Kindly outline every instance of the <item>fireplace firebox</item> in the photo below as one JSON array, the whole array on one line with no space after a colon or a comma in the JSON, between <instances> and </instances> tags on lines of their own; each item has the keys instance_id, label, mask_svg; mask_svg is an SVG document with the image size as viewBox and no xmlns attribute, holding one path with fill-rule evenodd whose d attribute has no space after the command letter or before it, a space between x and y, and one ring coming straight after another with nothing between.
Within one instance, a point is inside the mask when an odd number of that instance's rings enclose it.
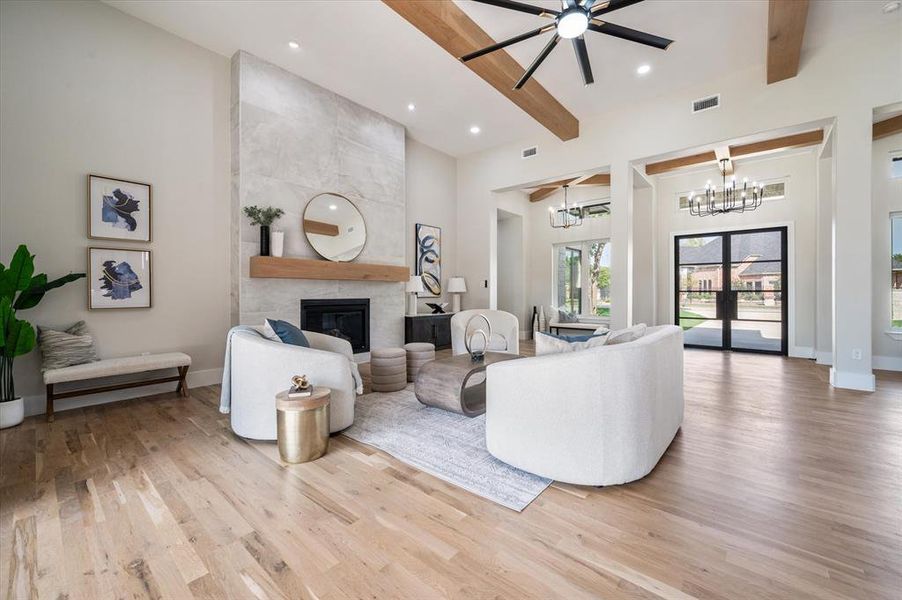
<instances>
[{"instance_id":1,"label":"fireplace firebox","mask_svg":"<svg viewBox=\"0 0 902 600\"><path fill-rule=\"evenodd\" d=\"M355 353L370 352L370 299L332 299L318 300L301 300L301 328L308 331L319 332L349 341Z\"/></svg>"}]
</instances>

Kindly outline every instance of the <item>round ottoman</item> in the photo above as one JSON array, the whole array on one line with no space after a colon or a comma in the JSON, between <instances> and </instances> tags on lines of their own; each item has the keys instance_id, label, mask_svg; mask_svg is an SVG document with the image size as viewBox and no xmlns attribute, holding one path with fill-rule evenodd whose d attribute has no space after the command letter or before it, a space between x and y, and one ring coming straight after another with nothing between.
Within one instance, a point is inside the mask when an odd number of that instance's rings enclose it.
<instances>
[{"instance_id":1,"label":"round ottoman","mask_svg":"<svg viewBox=\"0 0 902 600\"><path fill-rule=\"evenodd\" d=\"M407 382L414 382L421 366L426 363L435 359L435 346L431 343L422 343L415 342L405 344L403 347L406 352L407 370Z\"/></svg>"},{"instance_id":2,"label":"round ottoman","mask_svg":"<svg viewBox=\"0 0 902 600\"><path fill-rule=\"evenodd\" d=\"M406 351L402 348L383 348L371 350L371 372L372 390L376 392L390 392L402 390L406 387L407 379L407 372Z\"/></svg>"}]
</instances>

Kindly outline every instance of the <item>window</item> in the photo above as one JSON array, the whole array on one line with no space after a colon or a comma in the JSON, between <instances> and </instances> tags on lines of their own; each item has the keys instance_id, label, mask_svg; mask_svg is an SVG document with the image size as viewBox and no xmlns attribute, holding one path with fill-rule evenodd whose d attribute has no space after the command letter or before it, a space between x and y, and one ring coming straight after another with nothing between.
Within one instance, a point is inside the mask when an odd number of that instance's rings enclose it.
<instances>
[{"instance_id":1,"label":"window","mask_svg":"<svg viewBox=\"0 0 902 600\"><path fill-rule=\"evenodd\" d=\"M555 306L583 316L600 317L610 317L610 249L609 240L604 239L554 245L554 290Z\"/></svg>"},{"instance_id":2,"label":"window","mask_svg":"<svg viewBox=\"0 0 902 600\"><path fill-rule=\"evenodd\" d=\"M902 213L892 213L891 218L891 323L894 329L902 329Z\"/></svg>"},{"instance_id":3,"label":"window","mask_svg":"<svg viewBox=\"0 0 902 600\"><path fill-rule=\"evenodd\" d=\"M764 201L777 200L781 200L785 198L786 188L786 181L776 181L764 182ZM690 192L696 198L701 197L703 201L705 195L705 191L703 187L701 190L688 191L678 194L678 210L689 210L689 199ZM722 201L722 192L716 192L715 201L719 203ZM722 187L718 182L718 190Z\"/></svg>"},{"instance_id":4,"label":"window","mask_svg":"<svg viewBox=\"0 0 902 600\"><path fill-rule=\"evenodd\" d=\"M568 212L575 217L581 216L584 219L603 217L610 215L610 202L606 201L602 202L598 202L592 201L591 203L580 206L571 207ZM559 214L556 216L559 222L564 222L563 215ZM563 213L563 209L558 209L557 213Z\"/></svg>"},{"instance_id":5,"label":"window","mask_svg":"<svg viewBox=\"0 0 902 600\"><path fill-rule=\"evenodd\" d=\"M891 156L890 177L894 179L902 178L902 154L901 154Z\"/></svg>"}]
</instances>

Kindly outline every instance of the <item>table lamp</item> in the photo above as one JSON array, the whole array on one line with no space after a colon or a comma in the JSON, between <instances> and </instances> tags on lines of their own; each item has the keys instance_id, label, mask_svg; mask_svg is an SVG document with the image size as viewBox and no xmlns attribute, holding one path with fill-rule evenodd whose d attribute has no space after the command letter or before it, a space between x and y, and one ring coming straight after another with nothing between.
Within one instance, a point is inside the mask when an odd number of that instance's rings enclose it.
<instances>
[{"instance_id":1,"label":"table lamp","mask_svg":"<svg viewBox=\"0 0 902 600\"><path fill-rule=\"evenodd\" d=\"M408 303L407 314L414 317L417 313L417 294L425 292L421 276L417 275L410 277L406 285L406 291L408 294Z\"/></svg>"},{"instance_id":2,"label":"table lamp","mask_svg":"<svg viewBox=\"0 0 902 600\"><path fill-rule=\"evenodd\" d=\"M448 281L447 291L452 294L452 313L460 312L461 308L460 294L467 291L465 280L463 277L451 277Z\"/></svg>"}]
</instances>

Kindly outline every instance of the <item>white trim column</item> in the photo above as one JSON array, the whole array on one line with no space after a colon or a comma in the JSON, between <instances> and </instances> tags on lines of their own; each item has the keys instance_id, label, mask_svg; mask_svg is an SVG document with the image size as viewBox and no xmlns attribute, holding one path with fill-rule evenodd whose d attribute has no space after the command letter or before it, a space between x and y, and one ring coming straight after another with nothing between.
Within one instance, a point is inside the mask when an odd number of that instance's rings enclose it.
<instances>
[{"instance_id":1,"label":"white trim column","mask_svg":"<svg viewBox=\"0 0 902 600\"><path fill-rule=\"evenodd\" d=\"M611 168L611 329L623 328L632 325L633 283L633 199L632 168L627 161L612 163Z\"/></svg>"}]
</instances>

